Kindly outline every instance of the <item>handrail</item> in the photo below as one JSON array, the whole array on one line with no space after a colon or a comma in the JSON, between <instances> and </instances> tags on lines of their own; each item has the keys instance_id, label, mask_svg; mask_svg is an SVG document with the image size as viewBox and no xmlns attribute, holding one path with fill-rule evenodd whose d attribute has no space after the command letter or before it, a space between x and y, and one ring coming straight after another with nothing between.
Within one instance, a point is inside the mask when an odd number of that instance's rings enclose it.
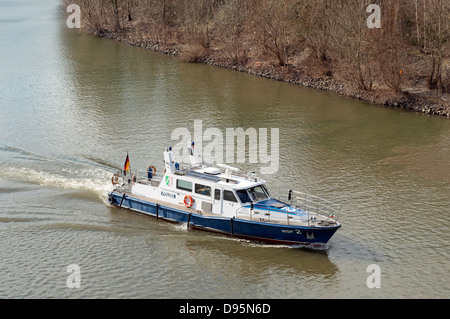
<instances>
[{"instance_id":1,"label":"handrail","mask_svg":"<svg viewBox=\"0 0 450 319\"><path fill-rule=\"evenodd\" d=\"M135 182L146 183L150 182L159 183L161 180L161 178L153 176L150 180L147 174L147 170L137 169L134 174L131 172L125 176L123 170L119 170L114 173L114 176L117 176L119 180L117 184L120 186L126 184L130 182Z\"/></svg>"},{"instance_id":2,"label":"handrail","mask_svg":"<svg viewBox=\"0 0 450 319\"><path fill-rule=\"evenodd\" d=\"M310 220L310 215L318 214L337 220L337 216L340 212L341 206L333 202L323 198L313 195L298 191L289 190L290 194L289 200L291 205L296 207L305 212L308 213L308 220Z\"/></svg>"},{"instance_id":3,"label":"handrail","mask_svg":"<svg viewBox=\"0 0 450 319\"><path fill-rule=\"evenodd\" d=\"M149 179L147 174L147 170L137 169L136 172L135 177L136 175L136 181L145 182L152 180L150 181L158 181L158 182L162 179L157 177L155 179L155 173L151 179Z\"/></svg>"}]
</instances>

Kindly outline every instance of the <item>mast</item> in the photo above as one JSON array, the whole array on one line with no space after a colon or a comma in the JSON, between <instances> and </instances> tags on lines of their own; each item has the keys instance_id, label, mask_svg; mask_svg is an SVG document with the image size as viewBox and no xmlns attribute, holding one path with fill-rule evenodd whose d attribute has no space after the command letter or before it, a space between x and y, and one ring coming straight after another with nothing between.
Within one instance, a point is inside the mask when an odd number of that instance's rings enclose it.
<instances>
[{"instance_id":1,"label":"mast","mask_svg":"<svg viewBox=\"0 0 450 319\"><path fill-rule=\"evenodd\" d=\"M191 167L202 167L203 165L203 163L199 156L198 152L197 151L194 146L196 146L195 145L194 141L191 141L191 136L189 128L189 122L188 124L188 143L187 147L190 161L191 165Z\"/></svg>"}]
</instances>

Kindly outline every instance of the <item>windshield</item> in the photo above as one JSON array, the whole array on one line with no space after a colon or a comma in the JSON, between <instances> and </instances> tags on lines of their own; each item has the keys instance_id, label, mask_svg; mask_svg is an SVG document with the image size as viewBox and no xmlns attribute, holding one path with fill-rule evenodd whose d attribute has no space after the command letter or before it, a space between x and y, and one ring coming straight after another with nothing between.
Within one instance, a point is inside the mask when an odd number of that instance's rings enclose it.
<instances>
[{"instance_id":1,"label":"windshield","mask_svg":"<svg viewBox=\"0 0 450 319\"><path fill-rule=\"evenodd\" d=\"M236 192L242 204L249 202L252 202L252 200L247 192L247 190L243 189L245 190L237 190Z\"/></svg>"},{"instance_id":2,"label":"windshield","mask_svg":"<svg viewBox=\"0 0 450 319\"><path fill-rule=\"evenodd\" d=\"M265 192L263 187L261 186L263 185L259 185L252 188L248 189L248 192L253 200L256 202L262 200L267 199L268 197L267 193Z\"/></svg>"}]
</instances>

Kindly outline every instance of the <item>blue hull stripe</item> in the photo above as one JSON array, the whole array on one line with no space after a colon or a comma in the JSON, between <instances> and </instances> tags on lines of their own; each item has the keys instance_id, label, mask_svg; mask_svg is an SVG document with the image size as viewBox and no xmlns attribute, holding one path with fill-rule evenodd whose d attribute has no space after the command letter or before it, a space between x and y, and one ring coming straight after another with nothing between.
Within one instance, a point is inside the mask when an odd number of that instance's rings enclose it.
<instances>
[{"instance_id":1,"label":"blue hull stripe","mask_svg":"<svg viewBox=\"0 0 450 319\"><path fill-rule=\"evenodd\" d=\"M305 244L318 243L323 244L327 243L340 226L330 227L313 227L286 225L279 225L263 222L251 221L233 218L204 216L193 212L188 212L172 208L131 197L119 193L111 192L109 196L110 203L113 205L131 209L132 210L169 221L180 223L188 223L188 227L221 233L234 236L273 243L290 244Z\"/></svg>"}]
</instances>

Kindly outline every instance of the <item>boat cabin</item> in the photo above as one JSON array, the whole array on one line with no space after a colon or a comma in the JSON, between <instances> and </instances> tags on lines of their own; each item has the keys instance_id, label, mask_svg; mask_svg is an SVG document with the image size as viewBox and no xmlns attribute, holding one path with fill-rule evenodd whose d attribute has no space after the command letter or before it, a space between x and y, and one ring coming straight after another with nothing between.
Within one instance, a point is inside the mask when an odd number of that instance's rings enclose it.
<instances>
[{"instance_id":1,"label":"boat cabin","mask_svg":"<svg viewBox=\"0 0 450 319\"><path fill-rule=\"evenodd\" d=\"M189 147L189 153L191 160L191 166L187 168L183 167L175 161L173 152L171 148L167 148L164 153L165 167L163 178L156 183L152 174L147 174L147 182L138 182L133 185L132 193L181 205L206 213L211 213L235 218L238 214L248 214L255 203L271 198L265 185L265 181L257 177L252 173L247 176L231 175L231 171L238 171L238 169L218 163L219 168L213 167L205 167L200 161L193 147ZM226 169L224 173L220 168Z\"/></svg>"}]
</instances>

